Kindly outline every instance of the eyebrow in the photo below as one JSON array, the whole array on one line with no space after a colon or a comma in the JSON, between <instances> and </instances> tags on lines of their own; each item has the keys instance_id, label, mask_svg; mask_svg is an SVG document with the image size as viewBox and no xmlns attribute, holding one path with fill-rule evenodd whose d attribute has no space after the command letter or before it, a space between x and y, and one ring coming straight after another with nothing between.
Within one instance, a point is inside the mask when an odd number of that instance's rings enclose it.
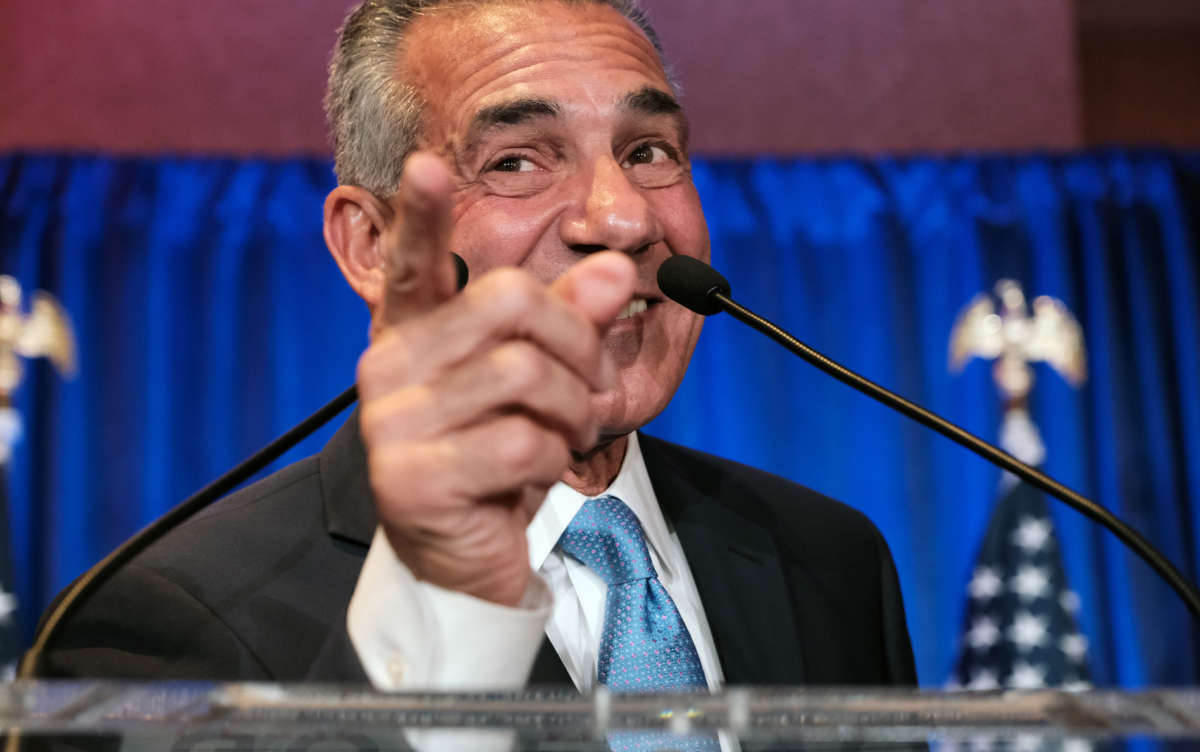
<instances>
[{"instance_id":1,"label":"eyebrow","mask_svg":"<svg viewBox=\"0 0 1200 752\"><path fill-rule=\"evenodd\" d=\"M473 152L488 132L498 127L516 125L540 118L555 118L561 114L561 107L552 100L537 98L526 98L501 103L481 109L473 118L464 141L467 153ZM620 105L625 110L650 115L667 115L676 119L685 143L687 139L688 125L681 106L674 96L662 90L649 86L645 86L622 97Z\"/></svg>"},{"instance_id":2,"label":"eyebrow","mask_svg":"<svg viewBox=\"0 0 1200 752\"><path fill-rule=\"evenodd\" d=\"M622 101L623 108L646 114L655 115L665 114L670 115L682 115L682 107L673 95L650 86L646 86L638 90L627 94Z\"/></svg>"},{"instance_id":3,"label":"eyebrow","mask_svg":"<svg viewBox=\"0 0 1200 752\"><path fill-rule=\"evenodd\" d=\"M649 86L645 86L640 89L626 95L621 102L623 109L651 116L668 116L674 120L678 129L685 153L690 139L690 130L688 121L678 100L671 93Z\"/></svg>"},{"instance_id":4,"label":"eyebrow","mask_svg":"<svg viewBox=\"0 0 1200 752\"><path fill-rule=\"evenodd\" d=\"M466 143L472 145L477 144L487 132L500 126L515 125L539 118L556 117L560 114L560 108L555 102L543 99L529 98L505 102L482 109L474 117L468 131Z\"/></svg>"}]
</instances>

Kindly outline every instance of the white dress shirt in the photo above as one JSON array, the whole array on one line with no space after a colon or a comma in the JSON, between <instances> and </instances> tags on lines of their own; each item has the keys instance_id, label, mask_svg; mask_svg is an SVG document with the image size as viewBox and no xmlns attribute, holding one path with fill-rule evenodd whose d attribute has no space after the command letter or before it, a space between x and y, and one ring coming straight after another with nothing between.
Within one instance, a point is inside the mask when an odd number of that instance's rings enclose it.
<instances>
[{"instance_id":1,"label":"white dress shirt","mask_svg":"<svg viewBox=\"0 0 1200 752\"><path fill-rule=\"evenodd\" d=\"M527 529L531 567L537 572L519 606L513 609L417 580L394 553L381 530L376 531L349 607L346 627L367 677L380 690L438 689L442 690L519 688L525 685L544 634L548 637L580 692L594 687L607 591L606 583L582 564L556 548L557 541L587 498L560 482L554 486ZM695 645L711 691L723 685L723 676L703 607L678 537L658 505L635 434L630 434L622 466L615 480L601 495L616 495L632 509L642 526L656 573L677 607Z\"/></svg>"}]
</instances>

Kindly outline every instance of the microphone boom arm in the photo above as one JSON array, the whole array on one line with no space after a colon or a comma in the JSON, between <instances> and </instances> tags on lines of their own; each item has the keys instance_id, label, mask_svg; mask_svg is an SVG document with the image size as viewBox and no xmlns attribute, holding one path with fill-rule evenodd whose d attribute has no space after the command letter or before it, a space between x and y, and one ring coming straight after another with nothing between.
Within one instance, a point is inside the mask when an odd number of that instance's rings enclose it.
<instances>
[{"instance_id":1,"label":"microphone boom arm","mask_svg":"<svg viewBox=\"0 0 1200 752\"><path fill-rule=\"evenodd\" d=\"M806 345L783 329L739 304L728 296L728 287L723 291L711 288L707 297L735 318L767 335L807 362L836 379L877 400L910 418L934 430L1015 475L1022 480L1057 498L1108 529L1154 569L1180 596L1194 617L1200 621L1200 591L1160 552L1135 530L1102 506L1053 479L1044 473L939 416L848 369Z\"/></svg>"}]
</instances>

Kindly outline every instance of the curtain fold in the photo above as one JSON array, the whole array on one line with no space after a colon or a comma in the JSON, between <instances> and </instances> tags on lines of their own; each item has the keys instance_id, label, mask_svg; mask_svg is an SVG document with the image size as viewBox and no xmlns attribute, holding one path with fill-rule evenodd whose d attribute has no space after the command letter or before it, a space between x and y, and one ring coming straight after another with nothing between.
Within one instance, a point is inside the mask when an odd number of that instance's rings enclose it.
<instances>
[{"instance_id":1,"label":"curtain fold","mask_svg":"<svg viewBox=\"0 0 1200 752\"><path fill-rule=\"evenodd\" d=\"M975 360L957 377L946 369L949 331L961 306L1003 276L1020 280L1028 296L1060 297L1081 321L1089 350L1090 381L1076 391L1040 364L1030 407L1048 446L1047 472L1118 513L1155 543L1195 581L1200 571L1200 154L1112 150L1079 154L894 159L698 160L693 169L709 221L715 265L729 277L736 298L848 366L994 442L1002 413L988 364ZM322 245L320 206L334 179L327 162L19 155L0 157L0 271L59 297L72 314L80 349L80 376L64 383L44 364L33 364L15 402L27 421L11 467L13 549L26 638L36 614L62 586L142 525L350 385L367 330L366 309L347 287ZM958 447L830 380L726 316L710 318L680 393L649 432L785 475L860 509L880 526L896 557L923 684L937 686L952 668L964 606L963 592L999 486L999 472ZM1179 684L1200 681L1195 626L1172 592L1110 536L1076 513L1053 505L1069 583L1080 595L1094 678L1101 685ZM318 450L332 426L288 456L293 459Z\"/></svg>"}]
</instances>

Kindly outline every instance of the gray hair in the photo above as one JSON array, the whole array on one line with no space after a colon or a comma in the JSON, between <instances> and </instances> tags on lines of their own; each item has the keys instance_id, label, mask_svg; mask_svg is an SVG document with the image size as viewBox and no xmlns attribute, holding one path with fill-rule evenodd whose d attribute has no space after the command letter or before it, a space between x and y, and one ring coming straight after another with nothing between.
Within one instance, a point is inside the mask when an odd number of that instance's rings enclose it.
<instances>
[{"instance_id":1,"label":"gray hair","mask_svg":"<svg viewBox=\"0 0 1200 752\"><path fill-rule=\"evenodd\" d=\"M333 141L336 174L340 184L358 185L383 198L398 190L404 160L416 148L422 123L423 105L415 87L398 76L402 71L398 63L407 28L414 19L443 6L515 1L505 0L365 0L349 13L339 33L330 66L325 108ZM662 47L658 37L637 0L557 0L568 4L591 3L609 5L640 28L663 58Z\"/></svg>"}]
</instances>

